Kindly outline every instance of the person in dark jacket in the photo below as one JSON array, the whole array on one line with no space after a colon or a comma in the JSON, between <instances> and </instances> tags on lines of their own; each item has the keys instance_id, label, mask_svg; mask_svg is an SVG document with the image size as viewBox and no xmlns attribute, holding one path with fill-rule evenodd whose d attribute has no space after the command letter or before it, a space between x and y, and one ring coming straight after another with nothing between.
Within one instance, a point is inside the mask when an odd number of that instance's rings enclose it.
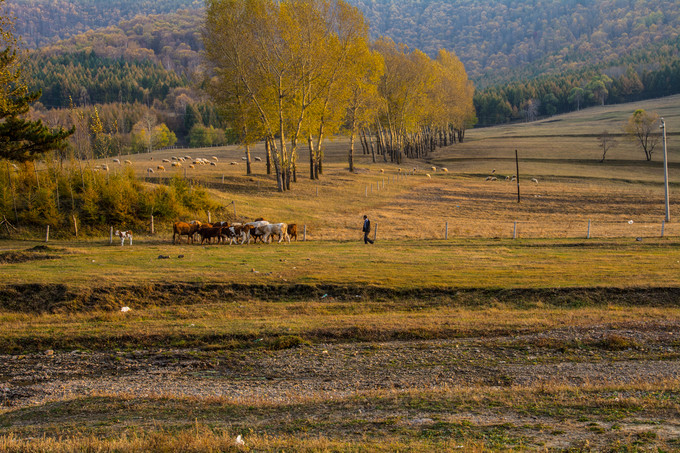
<instances>
[{"instance_id":1,"label":"person in dark jacket","mask_svg":"<svg viewBox=\"0 0 680 453\"><path fill-rule=\"evenodd\" d=\"M370 221L366 215L363 216L364 221L362 230L364 233L364 243L367 244L369 243L372 244L375 242L369 238L369 234L371 230L371 226Z\"/></svg>"}]
</instances>

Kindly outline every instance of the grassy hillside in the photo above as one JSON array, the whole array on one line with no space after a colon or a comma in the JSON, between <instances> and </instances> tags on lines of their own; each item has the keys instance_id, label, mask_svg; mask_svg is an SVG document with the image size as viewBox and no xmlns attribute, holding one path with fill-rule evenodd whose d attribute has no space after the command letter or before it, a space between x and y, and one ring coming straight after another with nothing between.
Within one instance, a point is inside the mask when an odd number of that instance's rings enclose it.
<instances>
[{"instance_id":1,"label":"grassy hillside","mask_svg":"<svg viewBox=\"0 0 680 453\"><path fill-rule=\"evenodd\" d=\"M307 180L304 149L298 162L299 181L290 193L278 194L272 176L266 175L264 162L253 162L254 175L246 177L241 148L236 146L201 149L160 151L150 155L129 156L138 176L146 176L146 169L178 155L220 159L216 166L169 168L148 176L151 183L165 182L175 175L189 178L206 186L228 212L232 212L231 201L235 202L238 216L247 219L259 217L308 225L313 239L356 239L358 221L367 212L378 225L381 238L442 238L447 221L451 237L506 237L512 234L514 222L520 222L519 233L521 237L583 237L590 219L595 237L657 235L664 215L662 156L660 145L651 162L645 162L643 153L624 136L615 137L618 142L602 164L597 136L604 130L619 135L628 116L638 107L664 115L669 133L680 130L680 113L677 96L656 101L588 109L538 122L470 130L464 143L437 151L428 162L411 160L400 167L387 162L372 163L370 156L357 153L358 171L354 176L347 171L346 160L347 141L341 138L327 143L325 176L318 183ZM670 182L672 195L680 182L676 169L680 162L675 134L669 137ZM503 178L515 174L514 149L519 151L522 203L517 203L517 185ZM253 157L264 158L264 147L260 145L254 148ZM498 181L485 181L495 168ZM448 172L430 170L432 165L447 168ZM680 213L672 204L672 218L676 219ZM673 222L666 231L670 235L676 226ZM111 165L112 171L121 171L120 167ZM416 168L415 175L404 175Z\"/></svg>"}]
</instances>

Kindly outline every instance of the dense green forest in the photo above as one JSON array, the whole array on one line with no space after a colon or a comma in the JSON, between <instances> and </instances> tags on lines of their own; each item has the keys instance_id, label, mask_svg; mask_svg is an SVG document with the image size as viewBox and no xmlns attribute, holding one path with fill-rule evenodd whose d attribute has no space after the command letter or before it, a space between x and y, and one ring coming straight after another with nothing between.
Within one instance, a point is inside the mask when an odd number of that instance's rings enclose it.
<instances>
[{"instance_id":1,"label":"dense green forest","mask_svg":"<svg viewBox=\"0 0 680 453\"><path fill-rule=\"evenodd\" d=\"M149 60L127 61L121 58L115 59L101 56L91 51L54 56L52 57L36 52L27 62L27 70L31 73L33 89L42 88L41 104L48 108L68 107L72 102L78 105L99 104L118 102L131 103L135 102L153 104L156 100L164 102L171 90L178 87L187 87L188 79Z\"/></svg>"},{"instance_id":2,"label":"dense green forest","mask_svg":"<svg viewBox=\"0 0 680 453\"><path fill-rule=\"evenodd\" d=\"M570 71L560 74L550 74L522 81L517 81L485 88L476 92L474 102L480 127L518 120L531 121L537 118L577 110L584 107L609 103L621 103L672 95L680 92L680 37L674 43L652 46L648 51L635 53L606 64L593 65L587 68Z\"/></svg>"}]
</instances>

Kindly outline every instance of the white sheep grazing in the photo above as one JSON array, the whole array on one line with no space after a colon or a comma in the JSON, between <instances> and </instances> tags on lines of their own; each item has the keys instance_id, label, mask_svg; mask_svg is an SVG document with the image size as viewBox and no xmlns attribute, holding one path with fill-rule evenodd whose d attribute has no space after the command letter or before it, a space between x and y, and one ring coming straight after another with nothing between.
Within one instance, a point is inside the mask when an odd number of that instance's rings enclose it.
<instances>
[{"instance_id":1,"label":"white sheep grazing","mask_svg":"<svg viewBox=\"0 0 680 453\"><path fill-rule=\"evenodd\" d=\"M109 169L108 165L104 164L102 164L101 169L108 172L109 170Z\"/></svg>"},{"instance_id":2,"label":"white sheep grazing","mask_svg":"<svg viewBox=\"0 0 680 453\"><path fill-rule=\"evenodd\" d=\"M179 162L172 162L172 167L181 167L181 163Z\"/></svg>"},{"instance_id":3,"label":"white sheep grazing","mask_svg":"<svg viewBox=\"0 0 680 453\"><path fill-rule=\"evenodd\" d=\"M133 163L129 160L125 160L124 163L130 165Z\"/></svg>"},{"instance_id":4,"label":"white sheep grazing","mask_svg":"<svg viewBox=\"0 0 680 453\"><path fill-rule=\"evenodd\" d=\"M184 156L184 159L188 160L192 160L192 157L187 155L188 156Z\"/></svg>"},{"instance_id":5,"label":"white sheep grazing","mask_svg":"<svg viewBox=\"0 0 680 453\"><path fill-rule=\"evenodd\" d=\"M154 173L154 169L152 168L147 168L147 172L150 173Z\"/></svg>"},{"instance_id":6,"label":"white sheep grazing","mask_svg":"<svg viewBox=\"0 0 680 453\"><path fill-rule=\"evenodd\" d=\"M217 163L215 162L210 162L210 165L213 166L217 166Z\"/></svg>"},{"instance_id":7,"label":"white sheep grazing","mask_svg":"<svg viewBox=\"0 0 680 453\"><path fill-rule=\"evenodd\" d=\"M230 165L238 165L238 162L230 162Z\"/></svg>"},{"instance_id":8,"label":"white sheep grazing","mask_svg":"<svg viewBox=\"0 0 680 453\"><path fill-rule=\"evenodd\" d=\"M441 170L441 171L446 173L447 171L448 173L448 169L446 167L442 167Z\"/></svg>"},{"instance_id":9,"label":"white sheep grazing","mask_svg":"<svg viewBox=\"0 0 680 453\"><path fill-rule=\"evenodd\" d=\"M384 173L384 169L381 168L380 171L380 173Z\"/></svg>"},{"instance_id":10,"label":"white sheep grazing","mask_svg":"<svg viewBox=\"0 0 680 453\"><path fill-rule=\"evenodd\" d=\"M162 159L162 162L165 163L169 163L171 162L170 159Z\"/></svg>"},{"instance_id":11,"label":"white sheep grazing","mask_svg":"<svg viewBox=\"0 0 680 453\"><path fill-rule=\"evenodd\" d=\"M195 167L192 163L190 166L189 164L189 168L194 169Z\"/></svg>"},{"instance_id":12,"label":"white sheep grazing","mask_svg":"<svg viewBox=\"0 0 680 453\"><path fill-rule=\"evenodd\" d=\"M424 175L428 178L431 178L431 175L430 174L426 174Z\"/></svg>"},{"instance_id":13,"label":"white sheep grazing","mask_svg":"<svg viewBox=\"0 0 680 453\"><path fill-rule=\"evenodd\" d=\"M218 158L215 156L210 157L216 162L218 161Z\"/></svg>"},{"instance_id":14,"label":"white sheep grazing","mask_svg":"<svg viewBox=\"0 0 680 453\"><path fill-rule=\"evenodd\" d=\"M120 160L116 158L117 159L113 159L113 163L121 164L119 163L121 163Z\"/></svg>"},{"instance_id":15,"label":"white sheep grazing","mask_svg":"<svg viewBox=\"0 0 680 453\"><path fill-rule=\"evenodd\" d=\"M533 183L538 184L538 180L536 178L532 178L531 180Z\"/></svg>"},{"instance_id":16,"label":"white sheep grazing","mask_svg":"<svg viewBox=\"0 0 680 453\"><path fill-rule=\"evenodd\" d=\"M180 160L175 156L172 156L171 159L172 161L176 161Z\"/></svg>"},{"instance_id":17,"label":"white sheep grazing","mask_svg":"<svg viewBox=\"0 0 680 453\"><path fill-rule=\"evenodd\" d=\"M512 182L516 181L516 177L514 174L511 178L511 181L514 181Z\"/></svg>"},{"instance_id":18,"label":"white sheep grazing","mask_svg":"<svg viewBox=\"0 0 680 453\"><path fill-rule=\"evenodd\" d=\"M403 172L402 171L401 167L400 169L399 167L397 171L399 172L397 173L399 173Z\"/></svg>"},{"instance_id":19,"label":"white sheep grazing","mask_svg":"<svg viewBox=\"0 0 680 453\"><path fill-rule=\"evenodd\" d=\"M255 157L255 161L261 162L262 160L263 159L259 157Z\"/></svg>"},{"instance_id":20,"label":"white sheep grazing","mask_svg":"<svg viewBox=\"0 0 680 453\"><path fill-rule=\"evenodd\" d=\"M157 168L159 171L165 171L165 170L164 166L160 165L158 165Z\"/></svg>"},{"instance_id":21,"label":"white sheep grazing","mask_svg":"<svg viewBox=\"0 0 680 453\"><path fill-rule=\"evenodd\" d=\"M437 168L434 166L432 166L431 169L434 173L435 172L437 171Z\"/></svg>"},{"instance_id":22,"label":"white sheep grazing","mask_svg":"<svg viewBox=\"0 0 680 453\"><path fill-rule=\"evenodd\" d=\"M491 176L487 176L486 179L486 181L491 181L493 177Z\"/></svg>"}]
</instances>

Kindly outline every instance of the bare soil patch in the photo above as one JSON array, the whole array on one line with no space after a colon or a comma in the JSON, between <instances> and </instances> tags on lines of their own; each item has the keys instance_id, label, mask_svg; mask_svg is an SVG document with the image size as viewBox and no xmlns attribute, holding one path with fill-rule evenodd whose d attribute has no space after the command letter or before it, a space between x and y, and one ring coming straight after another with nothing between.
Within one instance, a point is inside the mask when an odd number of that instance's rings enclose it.
<instances>
[{"instance_id":1,"label":"bare soil patch","mask_svg":"<svg viewBox=\"0 0 680 453\"><path fill-rule=\"evenodd\" d=\"M679 323L656 324L641 322L624 328L601 325L575 329L559 329L532 335L429 341L406 341L314 344L276 351L258 349L208 352L190 349L162 349L119 352L48 351L38 354L0 356L3 377L0 386L0 433L14 432L32 433L54 428L54 424L77 422L85 432L107 423L113 409L122 404L128 409L116 409L117 430L127 423L146 425L134 408L136 404L153 414L154 424L176 424L184 415L171 411L191 410L192 421L274 435L297 433L302 436L323 436L351 441L373 436L425 436L481 439L490 447L521 445L531 448L608 448L613 442L630 440L632 446L676 447L680 428L678 382L680 378L680 343L676 337ZM614 336L630 341L627 348L610 347ZM657 397L664 404L649 403Z\"/></svg>"}]
</instances>

